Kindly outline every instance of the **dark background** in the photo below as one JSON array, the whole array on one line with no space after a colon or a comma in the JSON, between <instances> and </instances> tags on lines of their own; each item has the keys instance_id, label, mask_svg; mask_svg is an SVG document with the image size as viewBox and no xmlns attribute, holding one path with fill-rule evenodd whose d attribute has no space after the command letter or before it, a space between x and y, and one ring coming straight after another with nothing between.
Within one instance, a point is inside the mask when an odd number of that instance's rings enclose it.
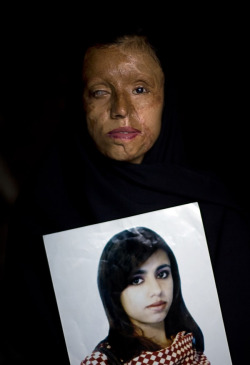
<instances>
[{"instance_id":1,"label":"dark background","mask_svg":"<svg viewBox=\"0 0 250 365\"><path fill-rule=\"evenodd\" d=\"M247 212L249 203L248 189L249 181L249 139L248 135L249 113L248 105L249 81L248 73L249 65L248 51L249 46L247 12L243 7L219 8L198 7L173 9L158 7L152 11L143 5L141 11L135 13L132 5L121 3L117 8L113 6L104 13L95 2L93 9L78 9L73 6L62 8L41 7L33 8L18 8L1 9L0 123L0 263L2 271L10 210L21 188L32 175L49 147L62 128L66 130L74 124L74 114L67 114L71 106L79 101L80 64L82 47L86 39L94 32L100 32L107 27L116 27L125 22L144 23L165 45L169 70L177 91L179 108L187 157L191 165L200 169L212 171L224 180L233 193Z\"/></svg>"}]
</instances>

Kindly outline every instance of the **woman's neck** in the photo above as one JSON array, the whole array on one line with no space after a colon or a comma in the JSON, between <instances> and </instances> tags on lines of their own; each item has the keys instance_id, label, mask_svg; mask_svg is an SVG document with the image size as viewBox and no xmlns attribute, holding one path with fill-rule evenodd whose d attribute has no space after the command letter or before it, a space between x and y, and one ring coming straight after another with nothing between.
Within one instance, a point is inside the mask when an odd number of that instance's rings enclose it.
<instances>
[{"instance_id":1,"label":"woman's neck","mask_svg":"<svg viewBox=\"0 0 250 365\"><path fill-rule=\"evenodd\" d=\"M147 337L158 345L162 348L165 348L171 345L172 343L172 339L168 338L167 337L165 333L165 329L164 331L153 331L153 329L149 336L145 336Z\"/></svg>"},{"instance_id":2,"label":"woman's neck","mask_svg":"<svg viewBox=\"0 0 250 365\"><path fill-rule=\"evenodd\" d=\"M171 345L173 341L172 339L166 337L165 328L164 322L161 323L153 324L143 326L143 328L141 328L143 331L143 335L158 345L162 348L165 348Z\"/></svg>"}]
</instances>

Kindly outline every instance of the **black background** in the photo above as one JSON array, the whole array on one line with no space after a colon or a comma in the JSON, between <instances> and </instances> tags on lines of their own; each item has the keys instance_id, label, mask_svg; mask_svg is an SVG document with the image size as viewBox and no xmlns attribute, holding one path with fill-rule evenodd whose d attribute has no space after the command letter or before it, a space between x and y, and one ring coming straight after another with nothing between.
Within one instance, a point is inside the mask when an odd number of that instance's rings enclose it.
<instances>
[{"instance_id":1,"label":"black background","mask_svg":"<svg viewBox=\"0 0 250 365\"><path fill-rule=\"evenodd\" d=\"M155 9L140 2L140 9L135 11L134 6L127 3L117 3L117 6L104 4L102 9L97 2L91 8L85 4L78 8L69 5L54 7L37 4L36 8L10 5L8 9L1 9L1 46L0 95L1 99L0 120L0 213L1 269L4 262L4 251L10 210L22 186L30 177L38 165L47 149L61 130L71 128L75 118L65 118L69 105L79 101L80 64L82 47L86 39L94 32L102 32L106 27L115 28L121 24L130 23L146 25L165 44L168 66L178 94L178 106L180 114L187 156L191 165L200 169L211 170L221 177L247 211L249 203L248 188L249 182L248 165L249 146L248 129L249 119L248 98L249 80L248 73L249 65L248 50L249 46L247 14L247 10L241 6L224 8L201 6L171 8L155 3Z\"/></svg>"}]
</instances>

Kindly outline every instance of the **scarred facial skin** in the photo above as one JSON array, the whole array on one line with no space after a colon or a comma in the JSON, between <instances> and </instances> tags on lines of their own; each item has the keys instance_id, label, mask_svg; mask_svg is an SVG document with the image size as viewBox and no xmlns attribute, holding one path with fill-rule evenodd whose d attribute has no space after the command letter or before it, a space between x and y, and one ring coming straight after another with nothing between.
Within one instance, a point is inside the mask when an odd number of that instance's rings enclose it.
<instances>
[{"instance_id":1,"label":"scarred facial skin","mask_svg":"<svg viewBox=\"0 0 250 365\"><path fill-rule=\"evenodd\" d=\"M133 49L124 51L115 45L103 49L91 48L86 54L83 67L83 79L84 83L83 102L89 132L100 152L112 159L137 164L141 163L146 152L153 146L159 135L161 127L161 120L164 101L164 76L161 68L150 54Z\"/></svg>"}]
</instances>

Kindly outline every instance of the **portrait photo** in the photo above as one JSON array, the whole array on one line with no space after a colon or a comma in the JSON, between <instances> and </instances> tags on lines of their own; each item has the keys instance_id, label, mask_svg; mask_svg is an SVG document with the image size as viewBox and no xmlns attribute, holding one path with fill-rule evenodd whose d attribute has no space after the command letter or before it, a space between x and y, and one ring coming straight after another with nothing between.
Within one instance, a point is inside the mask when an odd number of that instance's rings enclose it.
<instances>
[{"instance_id":1,"label":"portrait photo","mask_svg":"<svg viewBox=\"0 0 250 365\"><path fill-rule=\"evenodd\" d=\"M128 318L136 325L143 323L143 332L149 328L144 323L164 322L166 331L170 338L172 334L193 332L196 345L213 365L232 364L215 282L199 205L195 202L174 207L74 229L46 235L43 238L50 271L67 349L71 365L78 365L93 352L97 345L115 331L129 331Z\"/></svg>"}]
</instances>

